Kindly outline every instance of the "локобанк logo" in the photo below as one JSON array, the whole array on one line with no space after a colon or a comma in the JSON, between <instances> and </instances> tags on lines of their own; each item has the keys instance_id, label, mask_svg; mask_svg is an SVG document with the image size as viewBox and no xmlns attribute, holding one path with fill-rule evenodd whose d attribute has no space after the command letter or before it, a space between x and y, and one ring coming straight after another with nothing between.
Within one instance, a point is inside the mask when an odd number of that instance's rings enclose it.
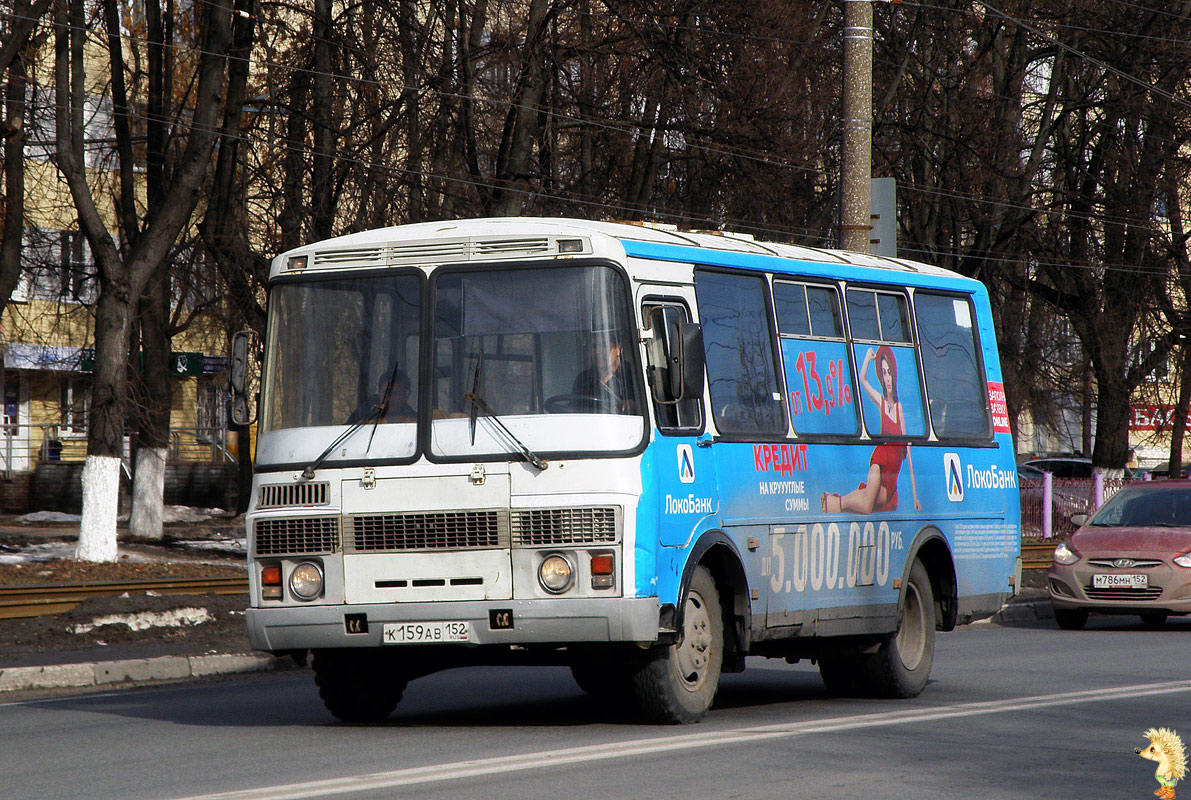
<instances>
[{"instance_id":1,"label":"\u043b\u043e\u043a\u043e\u0431\u0430\u043d\u043a logo","mask_svg":"<svg viewBox=\"0 0 1191 800\"><path fill-rule=\"evenodd\" d=\"M693 457L693 452L691 446L686 444L681 444L677 446L677 457L678 473L680 481L685 484L689 484L695 482L695 473Z\"/></svg>"},{"instance_id":2,"label":"\u043b\u043e\u043a\u043e\u0431\u0430\u043d\u043a logo","mask_svg":"<svg viewBox=\"0 0 1191 800\"><path fill-rule=\"evenodd\" d=\"M944 453L944 463L946 476L947 496L952 502L961 502L964 498L964 487L960 457L958 453Z\"/></svg>"}]
</instances>

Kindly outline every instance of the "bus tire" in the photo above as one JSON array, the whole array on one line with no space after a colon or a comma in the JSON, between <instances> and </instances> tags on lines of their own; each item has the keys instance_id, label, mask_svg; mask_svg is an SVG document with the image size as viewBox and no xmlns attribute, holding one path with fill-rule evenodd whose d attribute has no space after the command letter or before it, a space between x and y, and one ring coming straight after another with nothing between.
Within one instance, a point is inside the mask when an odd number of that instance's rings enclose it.
<instances>
[{"instance_id":1,"label":"bus tire","mask_svg":"<svg viewBox=\"0 0 1191 800\"><path fill-rule=\"evenodd\" d=\"M640 661L640 649L632 645L608 647L569 647L570 656L569 667L573 678L581 690L594 697L607 700L626 701L631 695L632 665Z\"/></svg>"},{"instance_id":2,"label":"bus tire","mask_svg":"<svg viewBox=\"0 0 1191 800\"><path fill-rule=\"evenodd\" d=\"M649 721L670 724L687 724L697 722L707 714L715 697L721 672L724 649L722 608L715 583L709 571L702 565L694 570L686 595L681 644L653 648L645 662L632 677L633 694L642 713Z\"/></svg>"},{"instance_id":3,"label":"bus tire","mask_svg":"<svg viewBox=\"0 0 1191 800\"><path fill-rule=\"evenodd\" d=\"M829 693L834 696L841 697L856 696L860 679L857 658L824 658L819 660L819 667L820 675Z\"/></svg>"},{"instance_id":4,"label":"bus tire","mask_svg":"<svg viewBox=\"0 0 1191 800\"><path fill-rule=\"evenodd\" d=\"M868 694L875 697L908 698L917 696L925 687L932 667L936 624L936 614L932 586L927 572L921 561L916 560L910 569L900 623L896 634L882 643L876 652L863 658L859 663L862 685Z\"/></svg>"},{"instance_id":5,"label":"bus tire","mask_svg":"<svg viewBox=\"0 0 1191 800\"><path fill-rule=\"evenodd\" d=\"M312 665L320 697L331 714L344 722L359 723L381 722L388 718L400 700L408 682L396 668L394 661L388 655L372 649L354 648L339 650L314 650Z\"/></svg>"}]
</instances>

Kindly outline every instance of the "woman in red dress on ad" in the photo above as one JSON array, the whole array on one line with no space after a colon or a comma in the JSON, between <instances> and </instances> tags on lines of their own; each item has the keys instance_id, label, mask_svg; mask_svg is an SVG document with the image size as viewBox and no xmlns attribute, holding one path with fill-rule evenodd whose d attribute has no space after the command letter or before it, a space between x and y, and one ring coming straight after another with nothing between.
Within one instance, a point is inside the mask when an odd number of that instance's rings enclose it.
<instances>
[{"instance_id":1,"label":"woman in red dress on ad","mask_svg":"<svg viewBox=\"0 0 1191 800\"><path fill-rule=\"evenodd\" d=\"M903 457L907 461L915 509L921 509L918 497L908 443L885 442L877 445L870 459L867 481L848 494L824 493L821 498L822 511L830 513L848 512L866 514L896 510L898 505L897 484ZM880 434L884 436L905 435L905 421L904 410L897 396L897 368L893 350L885 344L878 349L868 348L860 372L861 385L868 396L880 409ZM882 392L878 392L868 381L868 369L875 360Z\"/></svg>"}]
</instances>

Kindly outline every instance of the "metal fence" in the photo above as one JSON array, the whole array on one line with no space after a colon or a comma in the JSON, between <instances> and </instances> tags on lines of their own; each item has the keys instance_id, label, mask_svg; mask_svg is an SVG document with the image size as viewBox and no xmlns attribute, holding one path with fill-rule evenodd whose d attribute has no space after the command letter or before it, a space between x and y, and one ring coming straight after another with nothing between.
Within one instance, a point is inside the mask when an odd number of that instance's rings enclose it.
<instances>
[{"instance_id":1,"label":"metal fence","mask_svg":"<svg viewBox=\"0 0 1191 800\"><path fill-rule=\"evenodd\" d=\"M0 467L5 479L10 479L13 473L34 470L39 462L82 461L86 455L86 435L82 433L65 430L59 425L26 425L0 425ZM171 428L166 460L177 462L200 463L228 463L236 461L236 456L228 450L227 432L223 428ZM129 464L130 434L124 436L124 461L127 469Z\"/></svg>"},{"instance_id":2,"label":"metal fence","mask_svg":"<svg viewBox=\"0 0 1191 800\"><path fill-rule=\"evenodd\" d=\"M1071 516L1078 514L1092 514L1104 500L1130 482L1124 479L1107 479L1103 477L1087 479L1051 478L1049 490L1045 479L1020 479L1019 484L1021 506L1022 538L1030 539L1066 538L1078 528L1071 521Z\"/></svg>"}]
</instances>

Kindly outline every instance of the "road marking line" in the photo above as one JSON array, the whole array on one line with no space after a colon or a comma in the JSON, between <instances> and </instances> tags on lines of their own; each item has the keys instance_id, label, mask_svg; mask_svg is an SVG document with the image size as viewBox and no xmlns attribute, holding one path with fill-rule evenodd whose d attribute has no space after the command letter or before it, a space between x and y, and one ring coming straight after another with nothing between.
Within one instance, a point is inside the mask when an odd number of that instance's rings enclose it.
<instances>
[{"instance_id":1,"label":"road marking line","mask_svg":"<svg viewBox=\"0 0 1191 800\"><path fill-rule=\"evenodd\" d=\"M588 762L632 757L656 753L754 742L771 739L856 729L908 724L1073 704L1128 699L1155 695L1191 692L1191 681L1175 681L961 704L909 710L856 715L815 720L640 739L500 757L477 759L354 776L186 797L176 800L294 800L408 786L420 784Z\"/></svg>"}]
</instances>

